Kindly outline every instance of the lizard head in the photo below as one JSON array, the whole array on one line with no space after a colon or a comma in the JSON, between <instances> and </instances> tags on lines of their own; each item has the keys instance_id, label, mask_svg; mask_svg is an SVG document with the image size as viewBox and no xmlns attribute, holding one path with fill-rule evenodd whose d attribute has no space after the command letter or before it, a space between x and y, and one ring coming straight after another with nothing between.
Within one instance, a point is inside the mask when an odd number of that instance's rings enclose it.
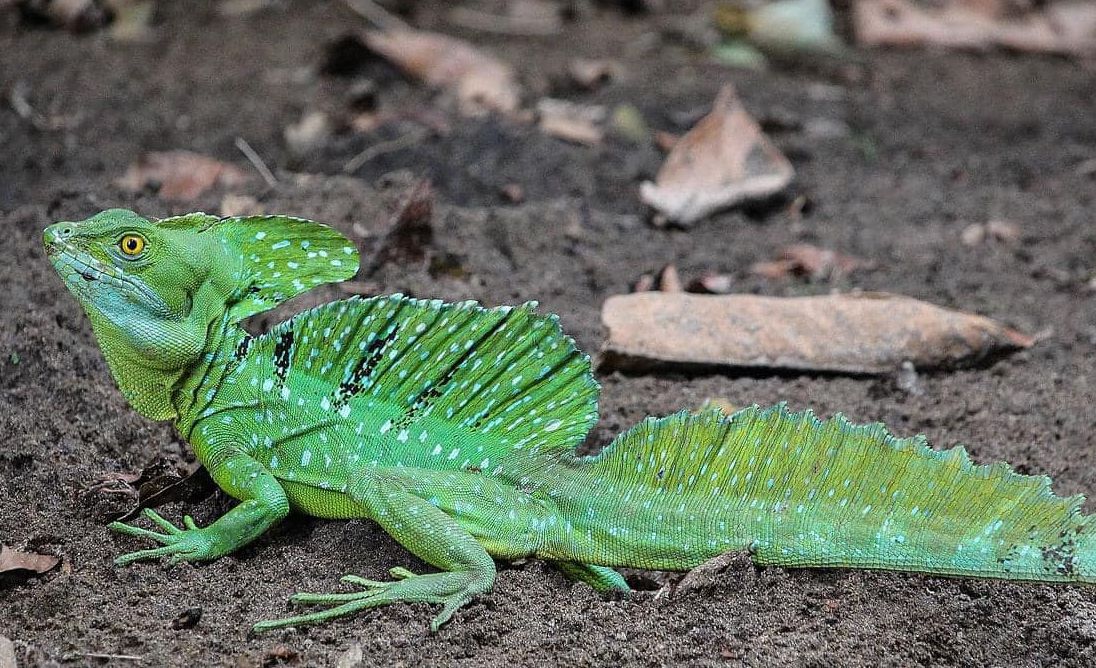
<instances>
[{"instance_id":1,"label":"lizard head","mask_svg":"<svg viewBox=\"0 0 1096 668\"><path fill-rule=\"evenodd\" d=\"M281 216L224 218L198 213L152 221L128 210L111 209L79 222L58 222L43 231L47 255L67 286L86 311L116 379L123 387L137 365L146 376L153 369L165 378L187 367L214 344L209 339L216 323L235 323L323 283L345 280L358 271L358 254L352 243L336 231L319 223Z\"/></svg>"}]
</instances>

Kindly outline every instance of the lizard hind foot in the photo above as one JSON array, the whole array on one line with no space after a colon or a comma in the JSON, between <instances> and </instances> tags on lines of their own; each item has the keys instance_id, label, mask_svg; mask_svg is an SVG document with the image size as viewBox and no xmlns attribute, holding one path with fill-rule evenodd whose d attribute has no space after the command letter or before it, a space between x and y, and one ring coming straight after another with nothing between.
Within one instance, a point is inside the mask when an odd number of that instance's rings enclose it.
<instances>
[{"instance_id":1,"label":"lizard hind foot","mask_svg":"<svg viewBox=\"0 0 1096 668\"><path fill-rule=\"evenodd\" d=\"M341 581L361 587L359 591L340 593L297 593L290 598L290 602L307 605L330 606L323 610L279 619L259 622L252 627L256 633L281 628L321 623L360 612L368 609L399 602L420 602L442 604L443 609L431 622L431 631L436 632L440 626L449 620L456 610L471 601L472 597L487 590L491 582L484 583L474 572L445 572L419 575L399 567L390 570L394 581L375 581L352 575L342 576Z\"/></svg>"}]
</instances>

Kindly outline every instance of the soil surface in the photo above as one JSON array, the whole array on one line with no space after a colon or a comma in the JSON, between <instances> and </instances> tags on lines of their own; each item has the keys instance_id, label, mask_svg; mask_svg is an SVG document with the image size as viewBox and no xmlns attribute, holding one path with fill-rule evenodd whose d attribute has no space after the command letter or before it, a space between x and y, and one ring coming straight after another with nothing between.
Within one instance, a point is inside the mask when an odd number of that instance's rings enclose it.
<instances>
[{"instance_id":1,"label":"soil surface","mask_svg":"<svg viewBox=\"0 0 1096 668\"><path fill-rule=\"evenodd\" d=\"M965 442L976 462L1009 461L1021 472L1051 475L1061 495L1096 490L1096 294L1086 286L1096 268L1096 181L1089 161L1096 157L1096 76L1090 66L1055 58L880 51L851 62L784 62L764 73L725 69L671 37L664 16L600 8L571 22L555 37L500 37L472 34L445 23L442 3L417 7L414 24L468 37L516 65L530 106L543 94L608 107L631 102L653 129L682 133L704 112L722 83L730 81L799 171L787 199L716 215L687 230L656 228L636 193L663 161L659 149L611 137L594 148L570 145L517 120L460 117L448 97L409 81L381 61L344 52L342 62L329 63L332 42L365 24L338 1L278 2L251 14L223 17L212 2L157 3L153 42L129 43L21 23L16 10L0 2L0 225L6 237L0 280L0 543L61 556L63 565L43 576L0 581L0 628L26 665L335 665L493 665L846 665L1084 666L1096 664L1096 590L856 571L734 567L679 596L656 595L658 576L629 574L644 590L625 600L606 600L537 562L503 566L495 590L462 610L436 636L428 633L429 607L397 605L323 626L255 636L247 631L254 621L286 615L291 592L333 590L344 572L382 579L390 566L425 567L369 521L331 522L295 516L239 553L206 565L113 567L111 559L139 542L107 532L105 517L130 501L89 489L105 474L140 471L158 459L193 461L188 449L169 425L150 422L129 409L110 377L85 317L44 258L39 234L46 224L121 205L154 216L193 210L220 211L222 190L188 203L165 202L150 190L133 196L113 183L143 151L186 148L254 171L233 142L244 137L276 172L279 185L268 189L259 178L234 192L254 195L266 210L313 218L338 226L369 253L410 177L431 178L437 196L430 261L384 267L372 277L382 291L499 304L538 299L589 352L601 346L600 302L671 261L687 281L709 271L731 274L736 291L786 295L853 289L891 291L995 317L1040 338L1036 347L989 365L921 374L914 393L896 379L786 374L601 374L603 414L586 447L594 451L639 419L722 397L735 404L789 402L794 407L888 423L899 436L925 432L938 448ZM879 267L836 282L769 281L750 276L747 267L800 240L875 260ZM350 100L366 78L375 84L379 108L403 119L364 133L343 127L308 157L291 157L282 131L312 109L348 120ZM590 93L567 84L566 63L579 56L617 58L625 76ZM1016 222L1023 232L1018 242L963 245L959 235L967 225L994 219ZM435 128L412 145L375 156L350 176L341 169L358 151L426 126ZM160 509L176 521L186 512L206 524L231 506L220 492ZM296 309L347 295L329 286L253 324L259 330ZM6 103L16 86L37 115L28 119ZM499 194L507 184L520 184L526 199L515 206ZM202 612L196 625L175 621L194 607ZM97 658L89 654L138 656L142 660Z\"/></svg>"}]
</instances>

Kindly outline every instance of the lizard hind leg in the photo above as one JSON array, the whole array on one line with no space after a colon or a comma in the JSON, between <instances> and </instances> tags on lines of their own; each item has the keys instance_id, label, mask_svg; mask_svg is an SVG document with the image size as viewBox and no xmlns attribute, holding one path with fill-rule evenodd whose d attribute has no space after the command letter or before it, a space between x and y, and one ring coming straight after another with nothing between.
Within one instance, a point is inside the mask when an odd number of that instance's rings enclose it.
<instances>
[{"instance_id":1,"label":"lizard hind leg","mask_svg":"<svg viewBox=\"0 0 1096 668\"><path fill-rule=\"evenodd\" d=\"M551 561L552 565L570 579L585 583L600 593L622 592L626 593L632 591L622 575L612 568L591 564L567 561Z\"/></svg>"},{"instance_id":2,"label":"lizard hind leg","mask_svg":"<svg viewBox=\"0 0 1096 668\"><path fill-rule=\"evenodd\" d=\"M323 610L279 619L260 622L254 625L254 631L261 632L284 627L315 624L354 614L372 608L400 602L417 602L441 604L443 608L431 623L431 630L436 632L440 626L449 620L457 609L470 602L477 589L474 575L466 572L445 572L419 575L399 567L390 570L394 581L375 581L352 575L342 576L341 581L361 587L360 591L334 594L314 593L298 593L291 597L291 602L308 605L330 606Z\"/></svg>"},{"instance_id":3,"label":"lizard hind leg","mask_svg":"<svg viewBox=\"0 0 1096 668\"><path fill-rule=\"evenodd\" d=\"M496 572L494 561L481 544L453 518L430 502L413 493L413 481L403 477L410 469L402 473L375 471L367 472L348 490L348 494L361 508L363 515L373 520L412 553L443 572L416 574L399 567L389 570L394 581L380 582L351 575L343 576L342 581L363 588L357 592L326 594L300 593L290 598L294 603L328 606L325 610L255 624L254 630L260 632L283 627L318 623L353 614L368 609L399 602L440 604L442 608L430 625L434 632L473 598L490 590L494 583Z\"/></svg>"}]
</instances>

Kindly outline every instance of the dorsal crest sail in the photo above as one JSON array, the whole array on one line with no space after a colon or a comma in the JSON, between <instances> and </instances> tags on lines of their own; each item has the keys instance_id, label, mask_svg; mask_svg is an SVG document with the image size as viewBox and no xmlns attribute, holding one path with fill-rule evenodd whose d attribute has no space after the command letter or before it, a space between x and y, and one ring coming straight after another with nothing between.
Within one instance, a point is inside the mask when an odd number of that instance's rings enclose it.
<instances>
[{"instance_id":1,"label":"dorsal crest sail","mask_svg":"<svg viewBox=\"0 0 1096 668\"><path fill-rule=\"evenodd\" d=\"M471 301L456 303L408 298L398 294L367 299L354 298L320 306L284 322L255 341L247 357L267 366L260 387L273 395L282 392L307 409L318 409L356 425L362 437L390 441L402 464L442 457L450 468L492 466L509 452L572 452L596 421L598 386L592 377L589 359L561 332L556 315L537 315L533 301L518 307L484 308Z\"/></svg>"}]
</instances>

